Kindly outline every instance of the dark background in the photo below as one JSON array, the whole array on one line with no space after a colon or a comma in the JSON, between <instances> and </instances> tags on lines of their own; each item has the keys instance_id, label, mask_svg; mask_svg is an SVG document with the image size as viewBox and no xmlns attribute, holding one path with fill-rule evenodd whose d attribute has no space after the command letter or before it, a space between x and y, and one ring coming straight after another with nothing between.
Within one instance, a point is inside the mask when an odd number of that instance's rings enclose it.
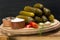
<instances>
[{"instance_id":1,"label":"dark background","mask_svg":"<svg viewBox=\"0 0 60 40\"><path fill-rule=\"evenodd\" d=\"M23 10L24 6L29 5L31 6L36 3L41 3L46 7L50 9L58 20L60 20L60 0L0 0L0 25L2 21L1 22L2 18L9 16L15 16L19 14L17 13L21 10Z\"/></svg>"}]
</instances>

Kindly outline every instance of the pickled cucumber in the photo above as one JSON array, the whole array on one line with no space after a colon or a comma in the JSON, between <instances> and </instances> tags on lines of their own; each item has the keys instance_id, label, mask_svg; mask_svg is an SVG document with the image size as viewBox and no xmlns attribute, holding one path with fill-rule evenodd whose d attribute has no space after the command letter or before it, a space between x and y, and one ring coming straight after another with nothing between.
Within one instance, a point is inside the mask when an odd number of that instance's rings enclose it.
<instances>
[{"instance_id":1,"label":"pickled cucumber","mask_svg":"<svg viewBox=\"0 0 60 40\"><path fill-rule=\"evenodd\" d=\"M26 16L22 15L18 15L15 17L20 18L27 20L29 18Z\"/></svg>"},{"instance_id":2,"label":"pickled cucumber","mask_svg":"<svg viewBox=\"0 0 60 40\"><path fill-rule=\"evenodd\" d=\"M35 20L31 17L28 17L27 23L32 22L30 21L34 21Z\"/></svg>"},{"instance_id":3,"label":"pickled cucumber","mask_svg":"<svg viewBox=\"0 0 60 40\"><path fill-rule=\"evenodd\" d=\"M31 17L20 15L19 15L15 17L25 19L25 22L26 24L30 22L30 21L34 21L35 20Z\"/></svg>"},{"instance_id":4,"label":"pickled cucumber","mask_svg":"<svg viewBox=\"0 0 60 40\"><path fill-rule=\"evenodd\" d=\"M43 12L42 11L42 10L36 8L35 13L35 15L40 16L41 16Z\"/></svg>"},{"instance_id":5,"label":"pickled cucumber","mask_svg":"<svg viewBox=\"0 0 60 40\"><path fill-rule=\"evenodd\" d=\"M35 13L35 9L34 8L29 6L25 6L24 9L24 11L32 12Z\"/></svg>"},{"instance_id":6,"label":"pickled cucumber","mask_svg":"<svg viewBox=\"0 0 60 40\"><path fill-rule=\"evenodd\" d=\"M39 3L36 3L33 7L42 9L43 7L43 5Z\"/></svg>"},{"instance_id":7,"label":"pickled cucumber","mask_svg":"<svg viewBox=\"0 0 60 40\"><path fill-rule=\"evenodd\" d=\"M39 14L39 16L42 15L42 10L38 9L39 8L35 8L28 6L27 5L24 9L24 11L26 11L36 13L34 14L38 16Z\"/></svg>"},{"instance_id":8,"label":"pickled cucumber","mask_svg":"<svg viewBox=\"0 0 60 40\"><path fill-rule=\"evenodd\" d=\"M43 10L46 16L48 16L52 13L51 12L49 9L45 8Z\"/></svg>"},{"instance_id":9,"label":"pickled cucumber","mask_svg":"<svg viewBox=\"0 0 60 40\"><path fill-rule=\"evenodd\" d=\"M35 3L37 4L33 5L33 7L29 6L25 6L24 9L24 11L20 11L18 16L16 16L16 17L25 19L25 23L29 23L31 21L35 21L36 23L45 22L47 21L54 22L54 15L51 14L51 10L47 8L43 8L45 7L41 4L39 3Z\"/></svg>"},{"instance_id":10,"label":"pickled cucumber","mask_svg":"<svg viewBox=\"0 0 60 40\"><path fill-rule=\"evenodd\" d=\"M48 20L46 16L42 16L43 23L44 22L46 22Z\"/></svg>"},{"instance_id":11,"label":"pickled cucumber","mask_svg":"<svg viewBox=\"0 0 60 40\"><path fill-rule=\"evenodd\" d=\"M32 17L34 17L34 13L31 12L21 11L18 13L21 15Z\"/></svg>"},{"instance_id":12,"label":"pickled cucumber","mask_svg":"<svg viewBox=\"0 0 60 40\"><path fill-rule=\"evenodd\" d=\"M35 18L35 22L39 23L42 22L42 18L41 18L37 16Z\"/></svg>"},{"instance_id":13,"label":"pickled cucumber","mask_svg":"<svg viewBox=\"0 0 60 40\"><path fill-rule=\"evenodd\" d=\"M54 15L51 14L49 17L49 20L52 22L54 22Z\"/></svg>"}]
</instances>

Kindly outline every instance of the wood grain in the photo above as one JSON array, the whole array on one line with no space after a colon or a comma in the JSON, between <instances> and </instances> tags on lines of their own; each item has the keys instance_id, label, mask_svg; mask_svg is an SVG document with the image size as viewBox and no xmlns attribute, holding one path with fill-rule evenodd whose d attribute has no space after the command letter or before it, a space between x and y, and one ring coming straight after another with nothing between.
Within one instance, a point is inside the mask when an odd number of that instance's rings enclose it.
<instances>
[{"instance_id":1,"label":"wood grain","mask_svg":"<svg viewBox=\"0 0 60 40\"><path fill-rule=\"evenodd\" d=\"M4 35L0 35L0 40L8 40L7 38L9 38L9 40L55 40L60 40L60 27L59 29L45 33L44 33L41 35L36 34L34 35L17 35L8 37Z\"/></svg>"},{"instance_id":2,"label":"wood grain","mask_svg":"<svg viewBox=\"0 0 60 40\"><path fill-rule=\"evenodd\" d=\"M36 34L34 35L17 35L9 37L11 38L11 40L15 39L13 40L60 40L60 27L59 29L52 31L45 33L44 33L41 35Z\"/></svg>"}]
</instances>

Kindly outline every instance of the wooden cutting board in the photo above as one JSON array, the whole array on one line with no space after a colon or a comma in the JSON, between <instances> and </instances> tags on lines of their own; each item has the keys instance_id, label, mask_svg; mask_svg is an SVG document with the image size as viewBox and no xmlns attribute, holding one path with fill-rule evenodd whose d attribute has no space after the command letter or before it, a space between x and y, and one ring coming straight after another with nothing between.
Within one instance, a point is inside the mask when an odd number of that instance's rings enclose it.
<instances>
[{"instance_id":1,"label":"wooden cutting board","mask_svg":"<svg viewBox=\"0 0 60 40\"><path fill-rule=\"evenodd\" d=\"M26 35L28 36L24 35L25 36L22 35L18 35L12 36L8 37L10 36L0 35L0 40L60 40L60 28L46 33L44 33L41 35L36 34L34 35ZM1 32L0 31L0 33L1 33ZM10 39L7 39L8 38Z\"/></svg>"},{"instance_id":2,"label":"wooden cutting board","mask_svg":"<svg viewBox=\"0 0 60 40\"><path fill-rule=\"evenodd\" d=\"M8 40L8 36L7 36L1 32L1 29L0 32L0 40Z\"/></svg>"},{"instance_id":3,"label":"wooden cutting board","mask_svg":"<svg viewBox=\"0 0 60 40\"><path fill-rule=\"evenodd\" d=\"M12 36L8 37L10 36L0 35L0 40L5 40L3 39L8 40L7 38L9 38L9 40L60 40L60 28L58 29L56 29L56 30L45 33L44 33L41 35L36 34L34 35L26 35L28 36L24 35L25 36L22 35L18 35Z\"/></svg>"},{"instance_id":4,"label":"wooden cutting board","mask_svg":"<svg viewBox=\"0 0 60 40\"><path fill-rule=\"evenodd\" d=\"M60 28L49 32L44 33L41 35L37 34L31 35L26 35L28 36L24 35L18 35L12 36L8 36L9 40L60 40ZM1 37L2 37L2 36L1 35ZM7 39L7 38L6 37L6 39Z\"/></svg>"},{"instance_id":5,"label":"wooden cutting board","mask_svg":"<svg viewBox=\"0 0 60 40\"><path fill-rule=\"evenodd\" d=\"M60 28L56 30L50 32L44 33L41 35L36 34L34 35L28 35L26 36L27 35L22 36L24 35L18 35L9 37L10 40L60 40Z\"/></svg>"}]
</instances>

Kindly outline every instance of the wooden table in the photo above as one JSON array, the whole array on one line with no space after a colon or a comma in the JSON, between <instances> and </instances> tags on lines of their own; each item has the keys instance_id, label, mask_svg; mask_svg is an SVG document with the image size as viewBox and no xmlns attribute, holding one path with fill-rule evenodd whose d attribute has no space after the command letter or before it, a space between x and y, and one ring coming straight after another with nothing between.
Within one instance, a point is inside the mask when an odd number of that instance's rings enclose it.
<instances>
[{"instance_id":1,"label":"wooden table","mask_svg":"<svg viewBox=\"0 0 60 40\"><path fill-rule=\"evenodd\" d=\"M41 35L36 34L34 35L26 35L28 36L24 35L18 35L9 37L10 40L60 40L60 28L56 30L50 32L44 33Z\"/></svg>"}]
</instances>

